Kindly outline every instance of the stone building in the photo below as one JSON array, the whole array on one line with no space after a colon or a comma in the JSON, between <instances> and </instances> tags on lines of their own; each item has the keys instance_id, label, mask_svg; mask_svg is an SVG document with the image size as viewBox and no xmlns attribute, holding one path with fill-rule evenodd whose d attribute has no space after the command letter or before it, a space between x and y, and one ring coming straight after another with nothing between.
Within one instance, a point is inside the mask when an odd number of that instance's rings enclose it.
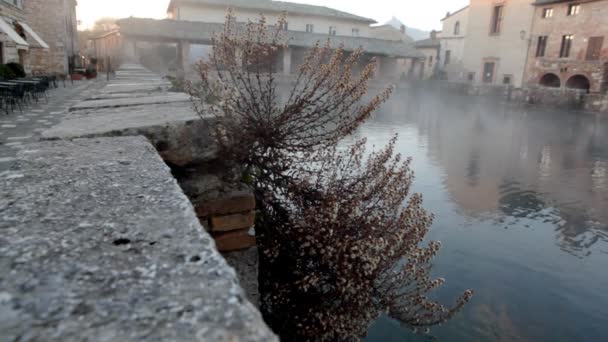
<instances>
[{"instance_id":1,"label":"stone building","mask_svg":"<svg viewBox=\"0 0 608 342\"><path fill-rule=\"evenodd\" d=\"M16 62L24 66L26 72L31 72L32 68L30 60L31 55L37 53L45 53L49 47L39 34L29 24L29 20L26 15L25 4L23 0L0 0L0 63ZM26 2L32 0L25 0Z\"/></svg>"},{"instance_id":2,"label":"stone building","mask_svg":"<svg viewBox=\"0 0 608 342\"><path fill-rule=\"evenodd\" d=\"M443 79L450 81L467 81L467 73L463 63L464 53L465 38L468 26L469 5L453 13L448 13L442 20L442 33L439 38L441 47L441 52L442 56L439 68L442 72Z\"/></svg>"},{"instance_id":3,"label":"stone building","mask_svg":"<svg viewBox=\"0 0 608 342\"><path fill-rule=\"evenodd\" d=\"M535 0L534 5L534 16L532 28L532 34L526 70L526 80L529 86L539 85L548 87L581 89L594 93L606 92L608 88L608 25L608 1L604 0L587 1L551 0Z\"/></svg>"},{"instance_id":4,"label":"stone building","mask_svg":"<svg viewBox=\"0 0 608 342\"><path fill-rule=\"evenodd\" d=\"M481 0L471 0L469 5L466 33L464 40L463 68L467 74L466 79L473 83L488 85L512 85L520 88L524 82L524 73L528 51L531 27L534 14L533 0L499 0L495 1Z\"/></svg>"},{"instance_id":5,"label":"stone building","mask_svg":"<svg viewBox=\"0 0 608 342\"><path fill-rule=\"evenodd\" d=\"M429 79L438 77L438 74L441 56L441 46L439 38L441 32L432 31L429 38L415 42L416 49L426 57L420 62L419 75L419 79Z\"/></svg>"},{"instance_id":6,"label":"stone building","mask_svg":"<svg viewBox=\"0 0 608 342\"><path fill-rule=\"evenodd\" d=\"M23 0L23 7L25 17L32 27L48 45L49 49L46 52L39 49L30 51L30 63L33 71L61 73L68 73L71 65L79 62L76 57L78 53L77 23L76 10L77 3L76 0Z\"/></svg>"},{"instance_id":7,"label":"stone building","mask_svg":"<svg viewBox=\"0 0 608 342\"><path fill-rule=\"evenodd\" d=\"M257 20L262 12L269 24L275 23L280 15L285 13L287 17L285 36L285 46L277 55L275 72L287 75L293 74L304 59L306 51L317 43L331 38L331 42L336 48L340 45L347 51L363 48L367 60L375 59L378 66L377 77L391 81L398 81L408 74L415 65L414 61L424 57L409 41L373 38L371 24L374 20L325 7L267 0L171 0L168 9L168 19L160 20L133 18L122 19L117 22L120 27L118 31L98 38L96 44L99 58L114 57L99 55L106 54L119 44L121 50L119 58L123 60L139 60L139 47L150 42L177 45L177 57L176 66L178 76L189 74L189 69L197 60L206 58L211 50L212 39L215 33L223 30L227 8L233 8L238 23L245 23L249 20Z\"/></svg>"},{"instance_id":8,"label":"stone building","mask_svg":"<svg viewBox=\"0 0 608 342\"><path fill-rule=\"evenodd\" d=\"M69 69L69 58L77 54L77 37L76 0L0 0L0 63L17 62L24 66L27 73L67 73Z\"/></svg>"}]
</instances>

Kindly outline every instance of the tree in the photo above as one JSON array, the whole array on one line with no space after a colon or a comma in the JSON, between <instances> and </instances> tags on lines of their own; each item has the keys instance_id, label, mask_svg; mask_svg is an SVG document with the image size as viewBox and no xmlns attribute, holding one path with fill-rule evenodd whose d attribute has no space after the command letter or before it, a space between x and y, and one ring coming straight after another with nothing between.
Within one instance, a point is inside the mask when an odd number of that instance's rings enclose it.
<instances>
[{"instance_id":1,"label":"tree","mask_svg":"<svg viewBox=\"0 0 608 342\"><path fill-rule=\"evenodd\" d=\"M234 181L245 178L253 185L258 205L256 228L260 253L260 287L264 319L285 340L350 340L364 336L370 323L382 313L387 313L412 329L429 327L451 318L473 295L467 290L450 309L427 298L429 292L443 284L443 279L430 279L431 261L441 245L436 242L421 246L434 218L422 208L422 195L409 193L413 178L409 162L394 152L396 138L382 150L368 154L364 139L345 148L343 140L356 130L392 93L391 87L372 97L367 96L368 84L376 69L373 61L355 73L364 54L361 49L348 54L341 46L332 47L331 42L317 43L306 55L290 87L276 80L276 59L285 47L284 16L273 26L268 26L264 18L246 25L237 24L234 14L229 10L224 30L213 40L213 51L209 60L197 64L202 83L189 86L200 114L216 113L215 137L223 157L237 172L232 175Z\"/></svg>"}]
</instances>

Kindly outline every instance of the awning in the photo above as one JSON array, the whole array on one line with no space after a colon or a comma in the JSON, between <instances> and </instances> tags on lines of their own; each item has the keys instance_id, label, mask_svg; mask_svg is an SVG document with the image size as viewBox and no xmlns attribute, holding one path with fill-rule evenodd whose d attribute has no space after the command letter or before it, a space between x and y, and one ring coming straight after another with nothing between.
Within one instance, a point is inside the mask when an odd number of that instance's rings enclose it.
<instances>
[{"instance_id":1,"label":"awning","mask_svg":"<svg viewBox=\"0 0 608 342\"><path fill-rule=\"evenodd\" d=\"M38 34L33 31L31 27L25 23L23 22L19 22L19 23L29 35L35 39L41 47L45 49L49 49L50 48L48 44L38 36Z\"/></svg>"},{"instance_id":2,"label":"awning","mask_svg":"<svg viewBox=\"0 0 608 342\"><path fill-rule=\"evenodd\" d=\"M28 49L29 45L14 29L11 25L10 25L2 18L0 18L0 30L4 32L6 34L17 44L17 48L20 49Z\"/></svg>"}]
</instances>

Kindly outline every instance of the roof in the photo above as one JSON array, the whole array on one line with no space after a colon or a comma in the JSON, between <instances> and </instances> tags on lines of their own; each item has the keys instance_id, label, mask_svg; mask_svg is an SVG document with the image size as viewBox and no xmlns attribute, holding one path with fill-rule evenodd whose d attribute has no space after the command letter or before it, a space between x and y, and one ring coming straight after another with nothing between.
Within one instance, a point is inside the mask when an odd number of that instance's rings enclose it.
<instances>
[{"instance_id":1,"label":"roof","mask_svg":"<svg viewBox=\"0 0 608 342\"><path fill-rule=\"evenodd\" d=\"M415 42L416 49L417 48L436 48L440 46L440 40L436 38L435 39L429 38L428 39L420 40Z\"/></svg>"},{"instance_id":2,"label":"roof","mask_svg":"<svg viewBox=\"0 0 608 342\"><path fill-rule=\"evenodd\" d=\"M322 16L340 19L358 21L368 23L377 23L372 19L359 16L323 6L318 6L312 5L278 1L266 0L171 0L169 4L168 11L180 4L208 5L217 6L232 7L236 9L243 8L263 11L280 12L286 12L289 14L302 14Z\"/></svg>"},{"instance_id":3,"label":"roof","mask_svg":"<svg viewBox=\"0 0 608 342\"><path fill-rule=\"evenodd\" d=\"M152 40L174 42L180 40L201 44L210 44L214 34L223 30L224 24L209 23L166 19L162 20L135 18L127 18L116 21L120 27L120 34L138 37L143 40L148 39ZM314 46L317 42L326 40L330 37L332 46L343 45L345 50L352 51L360 47L370 54L394 57L402 57L419 58L423 57L413 44L400 41L394 41L371 38L343 36L330 36L326 34L311 33L296 31L287 31L288 46L309 48Z\"/></svg>"},{"instance_id":4,"label":"roof","mask_svg":"<svg viewBox=\"0 0 608 342\"><path fill-rule=\"evenodd\" d=\"M448 15L447 15L440 21L443 21L463 11L469 8L469 5L466 6L452 13L449 13L448 11Z\"/></svg>"}]
</instances>

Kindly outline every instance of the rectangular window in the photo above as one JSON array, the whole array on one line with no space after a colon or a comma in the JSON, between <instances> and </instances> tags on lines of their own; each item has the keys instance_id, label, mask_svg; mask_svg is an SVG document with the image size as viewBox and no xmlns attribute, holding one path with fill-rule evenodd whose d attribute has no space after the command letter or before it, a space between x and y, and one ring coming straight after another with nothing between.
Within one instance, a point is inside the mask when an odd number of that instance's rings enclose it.
<instances>
[{"instance_id":1,"label":"rectangular window","mask_svg":"<svg viewBox=\"0 0 608 342\"><path fill-rule=\"evenodd\" d=\"M562 40L560 52L560 58L567 58L570 56L570 52L574 36L572 35L563 35Z\"/></svg>"},{"instance_id":2,"label":"rectangular window","mask_svg":"<svg viewBox=\"0 0 608 342\"><path fill-rule=\"evenodd\" d=\"M586 60L599 60L601 55L601 51L603 46L604 37L590 37L588 43L587 53L586 56Z\"/></svg>"},{"instance_id":3,"label":"rectangular window","mask_svg":"<svg viewBox=\"0 0 608 342\"><path fill-rule=\"evenodd\" d=\"M536 55L536 57L544 57L545 55L546 48L547 44L548 36L539 36L538 39Z\"/></svg>"},{"instance_id":4,"label":"rectangular window","mask_svg":"<svg viewBox=\"0 0 608 342\"><path fill-rule=\"evenodd\" d=\"M553 17L553 8L544 8L542 14L542 18L549 18Z\"/></svg>"},{"instance_id":5,"label":"rectangular window","mask_svg":"<svg viewBox=\"0 0 608 342\"><path fill-rule=\"evenodd\" d=\"M512 81L512 75L504 75L503 78L503 85L511 85Z\"/></svg>"},{"instance_id":6,"label":"rectangular window","mask_svg":"<svg viewBox=\"0 0 608 342\"><path fill-rule=\"evenodd\" d=\"M486 83L492 83L494 79L495 62L486 62L484 63L483 76L483 82Z\"/></svg>"},{"instance_id":7,"label":"rectangular window","mask_svg":"<svg viewBox=\"0 0 608 342\"><path fill-rule=\"evenodd\" d=\"M0 64L4 64L4 47L2 42L0 42Z\"/></svg>"},{"instance_id":8,"label":"rectangular window","mask_svg":"<svg viewBox=\"0 0 608 342\"><path fill-rule=\"evenodd\" d=\"M468 72L467 79L469 82L473 82L475 79L475 74L474 72L470 72L469 74Z\"/></svg>"},{"instance_id":9,"label":"rectangular window","mask_svg":"<svg viewBox=\"0 0 608 342\"><path fill-rule=\"evenodd\" d=\"M355 37L359 37L360 33L360 30L357 28L353 28L352 31L352 36Z\"/></svg>"},{"instance_id":10,"label":"rectangular window","mask_svg":"<svg viewBox=\"0 0 608 342\"><path fill-rule=\"evenodd\" d=\"M448 65L450 63L451 57L451 50L446 50L445 52L444 65Z\"/></svg>"},{"instance_id":11,"label":"rectangular window","mask_svg":"<svg viewBox=\"0 0 608 342\"><path fill-rule=\"evenodd\" d=\"M306 27L306 32L311 33L315 32L314 31L314 25L312 24L307 24Z\"/></svg>"},{"instance_id":12,"label":"rectangular window","mask_svg":"<svg viewBox=\"0 0 608 342\"><path fill-rule=\"evenodd\" d=\"M283 30L287 31L289 26L288 27L288 22L286 21L282 23L281 26L281 30Z\"/></svg>"},{"instance_id":13,"label":"rectangular window","mask_svg":"<svg viewBox=\"0 0 608 342\"><path fill-rule=\"evenodd\" d=\"M337 31L335 27L334 26L330 26L329 29L329 35L331 36L335 36L337 35Z\"/></svg>"},{"instance_id":14,"label":"rectangular window","mask_svg":"<svg viewBox=\"0 0 608 342\"><path fill-rule=\"evenodd\" d=\"M432 64L433 62L433 56L429 56L429 63Z\"/></svg>"},{"instance_id":15,"label":"rectangular window","mask_svg":"<svg viewBox=\"0 0 608 342\"><path fill-rule=\"evenodd\" d=\"M492 35L493 34L499 34L501 30L503 19L503 14L504 6L500 5L493 7L492 23L491 30Z\"/></svg>"},{"instance_id":16,"label":"rectangular window","mask_svg":"<svg viewBox=\"0 0 608 342\"><path fill-rule=\"evenodd\" d=\"M568 6L568 10L567 15L569 16L573 16L579 14L580 10L580 5L578 4L571 4Z\"/></svg>"}]
</instances>

